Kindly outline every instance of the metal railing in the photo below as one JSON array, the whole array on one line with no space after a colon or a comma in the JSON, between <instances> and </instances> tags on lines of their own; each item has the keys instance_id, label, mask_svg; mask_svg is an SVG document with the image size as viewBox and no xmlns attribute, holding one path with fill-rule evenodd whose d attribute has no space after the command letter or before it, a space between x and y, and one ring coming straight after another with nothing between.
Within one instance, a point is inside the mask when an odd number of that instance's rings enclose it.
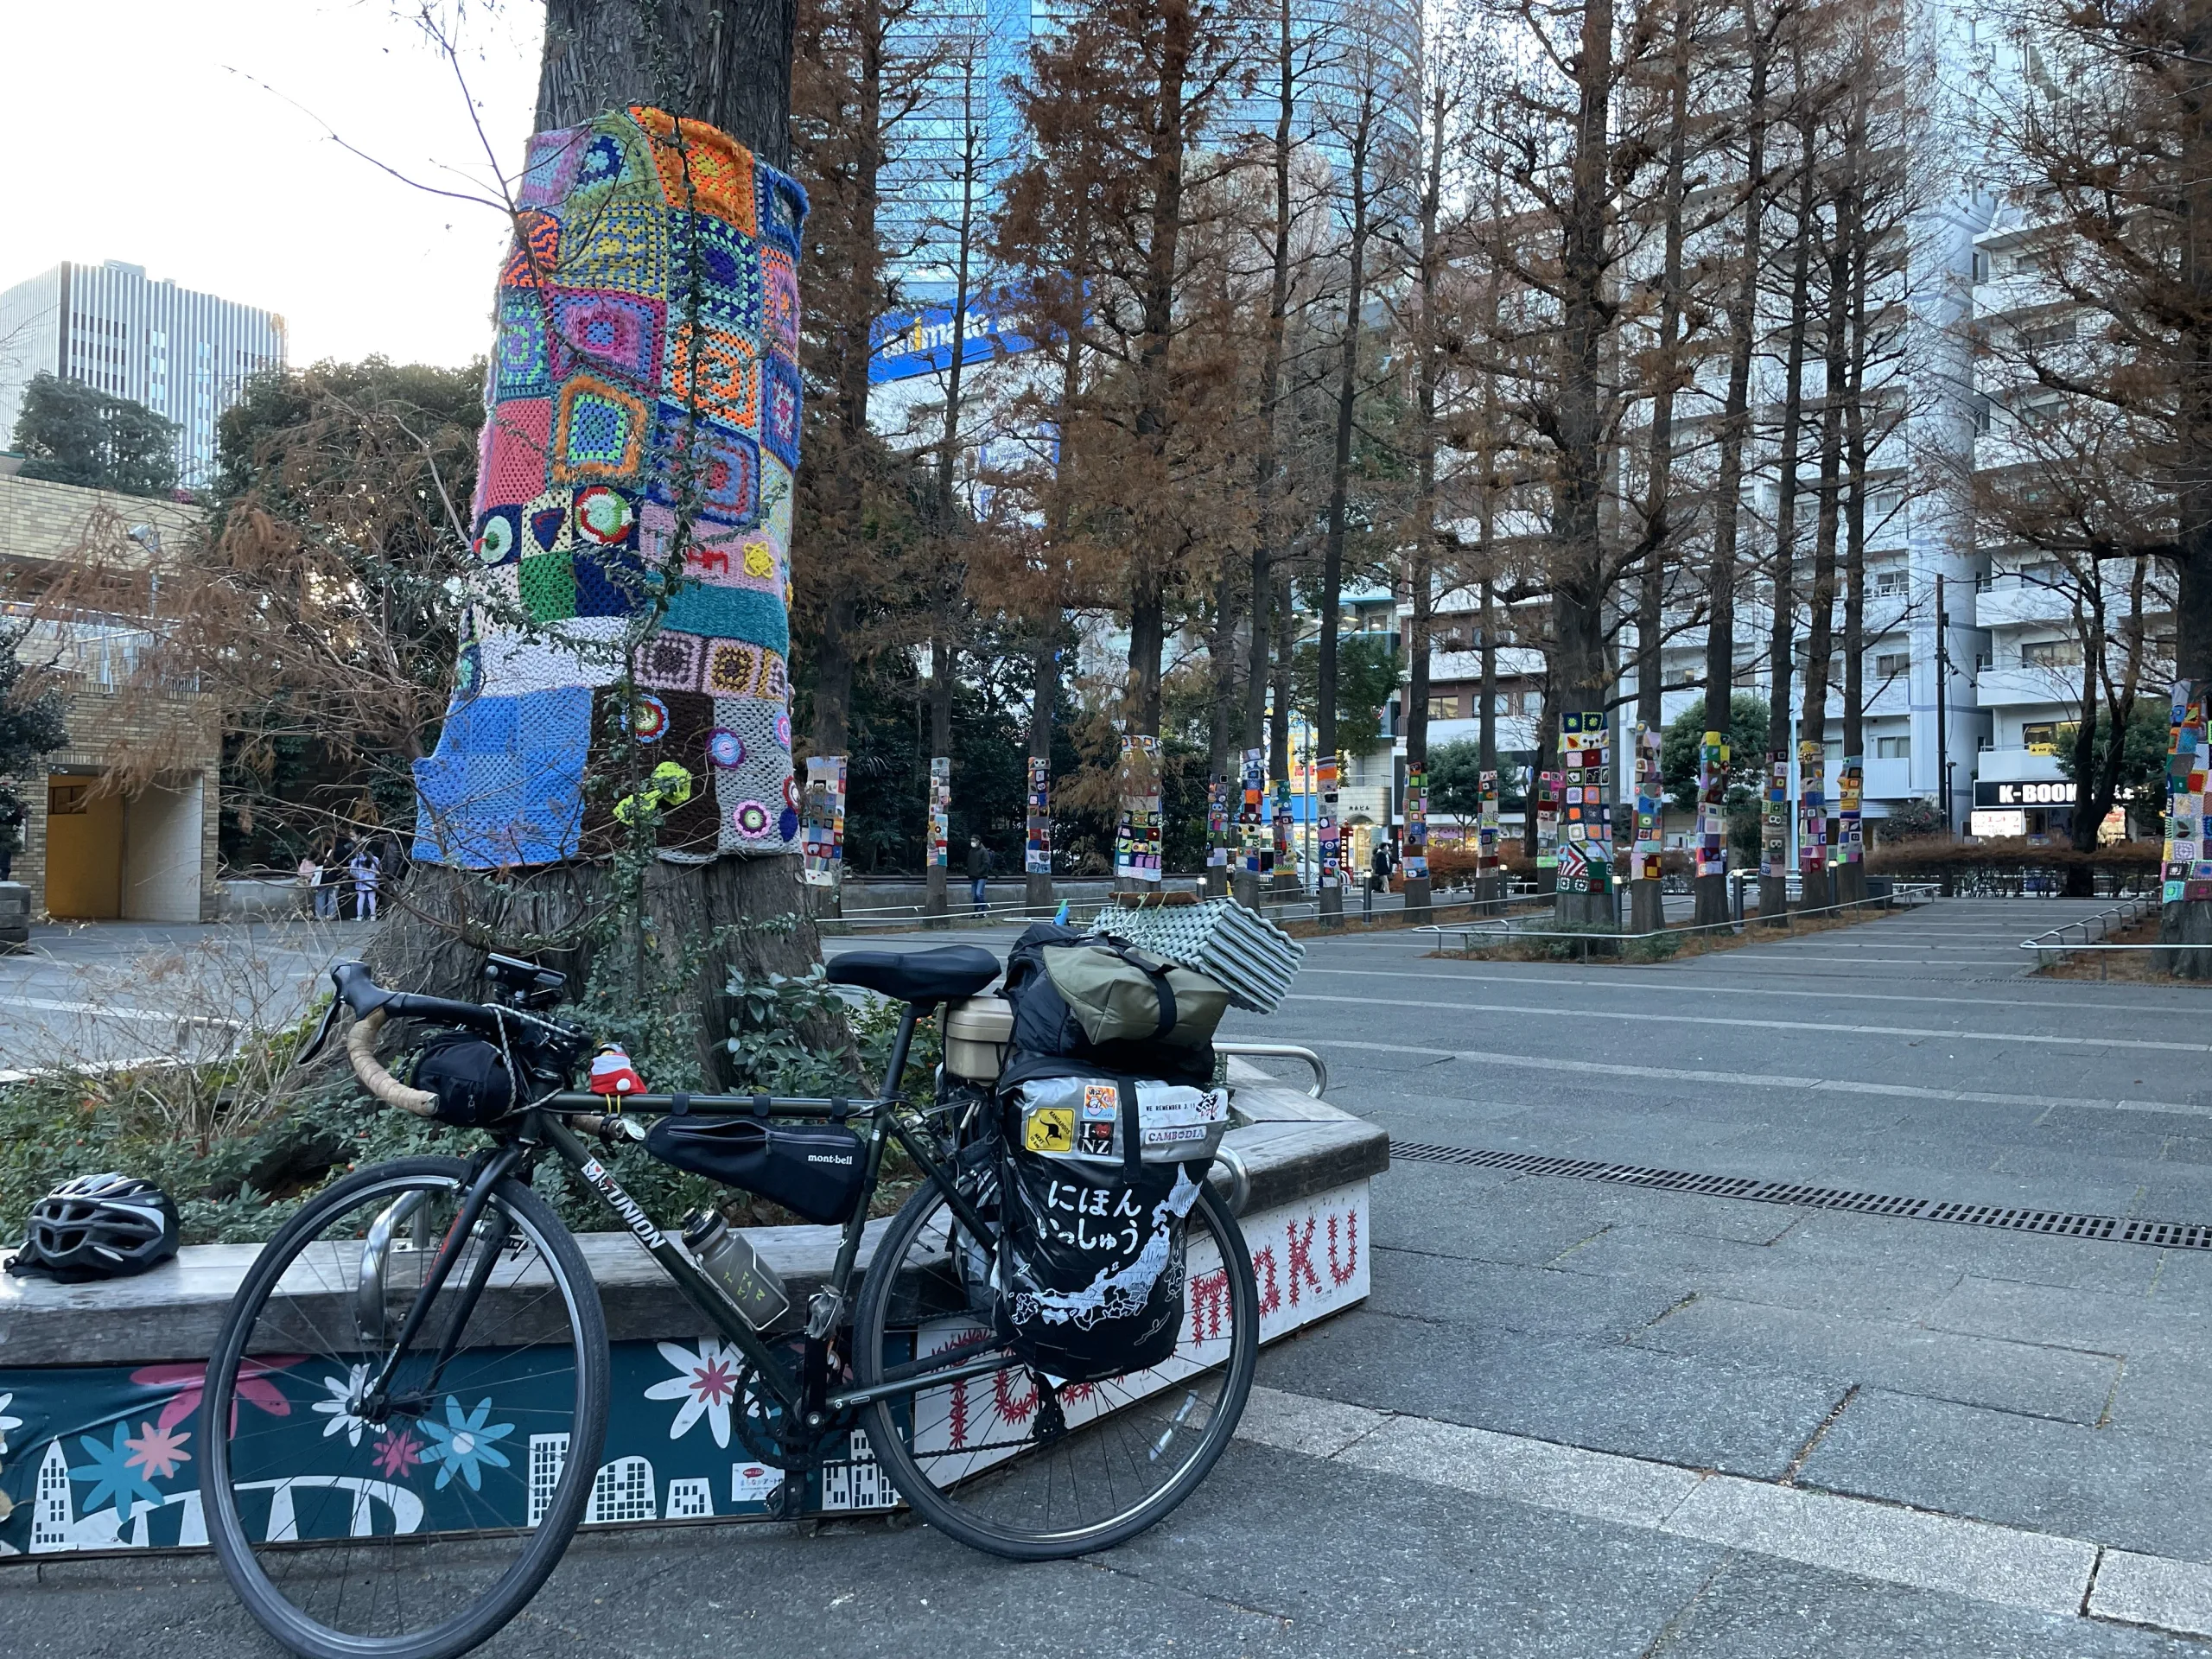
<instances>
[{"instance_id":1,"label":"metal railing","mask_svg":"<svg viewBox=\"0 0 2212 1659\"><path fill-rule=\"evenodd\" d=\"M2212 949L2212 944L2159 943L2113 944L2107 937L2117 929L2127 926L2161 906L2161 896L2145 893L2093 915L2055 926L2020 944L2018 949L2037 954L2037 968L2043 967L2044 953L2098 953L2099 979L2108 979L2108 961L2105 953L2147 950L2191 951ZM2082 937L2070 941L2065 935L2078 931Z\"/></svg>"},{"instance_id":2,"label":"metal railing","mask_svg":"<svg viewBox=\"0 0 2212 1659\"><path fill-rule=\"evenodd\" d=\"M1478 923L1429 925L1412 931L1438 934L1440 946L1445 935L1458 935L1463 953L1523 940L1549 938L1578 940L1581 960L1586 963L1591 943L1618 945L1659 938L1681 938L1724 930L1742 934L1759 926L1763 918L1756 912L1746 918L1631 933L1609 931L1495 927ZM1894 883L1887 893L1825 906L1787 909L1768 921L1767 925L1790 934L1798 918L1868 909L1917 908L1937 899L1936 883ZM1479 948L1470 941L1482 939Z\"/></svg>"},{"instance_id":3,"label":"metal railing","mask_svg":"<svg viewBox=\"0 0 2212 1659\"><path fill-rule=\"evenodd\" d=\"M1329 1078L1326 1063L1317 1052L1301 1046L1271 1042L1217 1041L1212 1045L1217 1054L1245 1058L1272 1058L1296 1059L1306 1065L1313 1071L1313 1081L1306 1091L1310 1096L1317 1099L1325 1097Z\"/></svg>"}]
</instances>

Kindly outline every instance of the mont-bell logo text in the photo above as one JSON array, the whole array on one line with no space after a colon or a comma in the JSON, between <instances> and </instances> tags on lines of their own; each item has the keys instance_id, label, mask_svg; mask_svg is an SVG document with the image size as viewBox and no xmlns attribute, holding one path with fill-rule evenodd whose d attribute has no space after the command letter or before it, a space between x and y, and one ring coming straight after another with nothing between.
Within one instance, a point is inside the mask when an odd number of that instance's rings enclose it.
<instances>
[{"instance_id":1,"label":"mont-bell logo text","mask_svg":"<svg viewBox=\"0 0 2212 1659\"><path fill-rule=\"evenodd\" d=\"M805 1160L810 1164L826 1164L842 1167L849 1166L853 1160L853 1154L807 1154Z\"/></svg>"}]
</instances>

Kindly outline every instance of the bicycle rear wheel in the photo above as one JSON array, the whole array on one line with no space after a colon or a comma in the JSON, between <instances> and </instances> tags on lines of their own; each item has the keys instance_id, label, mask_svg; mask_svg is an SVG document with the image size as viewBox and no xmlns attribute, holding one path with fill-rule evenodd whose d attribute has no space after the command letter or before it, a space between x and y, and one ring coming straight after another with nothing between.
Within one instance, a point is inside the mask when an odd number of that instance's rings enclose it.
<instances>
[{"instance_id":1,"label":"bicycle rear wheel","mask_svg":"<svg viewBox=\"0 0 2212 1659\"><path fill-rule=\"evenodd\" d=\"M457 1160L418 1157L362 1170L313 1199L264 1249L232 1304L210 1363L201 1411L201 1491L208 1537L247 1609L283 1644L313 1659L447 1659L481 1643L524 1605L557 1563L581 1518L598 1466L608 1389L607 1337L596 1289L573 1239L542 1198L512 1179L497 1185L391 1378L385 1409L369 1397L444 1241L460 1220L467 1166Z\"/></svg>"},{"instance_id":2,"label":"bicycle rear wheel","mask_svg":"<svg viewBox=\"0 0 2212 1659\"><path fill-rule=\"evenodd\" d=\"M924 1519L972 1548L1016 1560L1053 1560L1111 1548L1159 1522L1190 1495L1226 1448L1248 1396L1257 1357L1259 1313L1251 1264L1242 1231L1211 1186L1203 1186L1189 1218L1185 1313L1175 1353L1157 1367L1089 1384L1054 1386L1014 1358L995 1373L887 1397L869 1406L863 1421L872 1446L899 1492ZM988 1294L976 1269L977 1247L934 1186L925 1186L896 1216L871 1261L856 1317L855 1370L861 1386L875 1385L919 1357L982 1358L995 1351Z\"/></svg>"}]
</instances>

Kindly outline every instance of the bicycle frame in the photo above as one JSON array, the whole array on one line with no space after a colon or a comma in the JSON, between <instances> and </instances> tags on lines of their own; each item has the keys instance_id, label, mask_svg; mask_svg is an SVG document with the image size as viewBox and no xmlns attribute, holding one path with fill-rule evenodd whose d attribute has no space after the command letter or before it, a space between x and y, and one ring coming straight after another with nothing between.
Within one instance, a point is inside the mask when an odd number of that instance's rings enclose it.
<instances>
[{"instance_id":1,"label":"bicycle frame","mask_svg":"<svg viewBox=\"0 0 2212 1659\"><path fill-rule=\"evenodd\" d=\"M903 1102L891 1093L861 1101L782 1096L650 1094L614 1098L567 1090L545 1096L524 1110L518 1126L477 1170L462 1191L462 1208L377 1381L381 1388L417 1330L496 1183L546 1148L577 1173L668 1274L681 1292L747 1359L778 1403L817 1427L831 1414L915 1389L995 1373L1008 1364L1001 1349L981 1360L904 1368L890 1382L806 1398L814 1385L807 1365L796 1376L680 1242L669 1236L626 1190L565 1119L587 1115L626 1118L668 1116L680 1109L701 1115L751 1115L804 1120L867 1119L862 1193L843 1230L828 1287L815 1296L806 1328L810 1346L826 1342L848 1302L886 1146L896 1139L968 1230L981 1238L991 1230L896 1109ZM906 1004L885 1075L893 1084L902 1077L920 1006ZM481 1277L466 1289L455 1325L465 1321L482 1286Z\"/></svg>"}]
</instances>

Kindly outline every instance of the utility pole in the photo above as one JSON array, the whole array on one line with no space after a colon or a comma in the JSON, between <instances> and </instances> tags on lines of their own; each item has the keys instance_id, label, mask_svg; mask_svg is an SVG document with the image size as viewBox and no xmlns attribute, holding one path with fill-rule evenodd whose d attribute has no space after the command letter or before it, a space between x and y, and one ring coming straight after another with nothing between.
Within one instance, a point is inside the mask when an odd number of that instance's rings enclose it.
<instances>
[{"instance_id":1,"label":"utility pole","mask_svg":"<svg viewBox=\"0 0 2212 1659\"><path fill-rule=\"evenodd\" d=\"M1948 677L1948 620L1945 607L1945 578L1940 572L1936 578L1936 690L1937 752L1939 796L1945 834L1951 834L1954 829L1948 747L1947 682Z\"/></svg>"}]
</instances>

